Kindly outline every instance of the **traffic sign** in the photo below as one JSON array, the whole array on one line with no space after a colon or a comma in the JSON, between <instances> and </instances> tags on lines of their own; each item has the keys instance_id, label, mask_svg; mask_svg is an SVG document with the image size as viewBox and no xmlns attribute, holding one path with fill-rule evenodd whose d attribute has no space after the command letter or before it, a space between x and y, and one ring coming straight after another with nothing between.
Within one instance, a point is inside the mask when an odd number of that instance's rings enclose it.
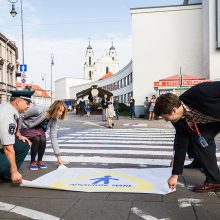
<instances>
[{"instance_id":1,"label":"traffic sign","mask_svg":"<svg viewBox=\"0 0 220 220\"><path fill-rule=\"evenodd\" d=\"M26 72L27 70L27 64L20 64L20 72Z\"/></svg>"},{"instance_id":2,"label":"traffic sign","mask_svg":"<svg viewBox=\"0 0 220 220\"><path fill-rule=\"evenodd\" d=\"M26 78L27 77L25 73L24 72L21 74L21 78Z\"/></svg>"},{"instance_id":3,"label":"traffic sign","mask_svg":"<svg viewBox=\"0 0 220 220\"><path fill-rule=\"evenodd\" d=\"M23 77L21 81L23 82L21 83L26 83L26 79L24 78Z\"/></svg>"}]
</instances>

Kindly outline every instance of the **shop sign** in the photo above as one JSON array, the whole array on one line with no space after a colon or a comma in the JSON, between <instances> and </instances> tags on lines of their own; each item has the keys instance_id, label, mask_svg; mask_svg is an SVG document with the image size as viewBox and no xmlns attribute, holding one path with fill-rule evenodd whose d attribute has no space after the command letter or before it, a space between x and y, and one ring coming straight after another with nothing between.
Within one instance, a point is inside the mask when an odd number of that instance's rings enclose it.
<instances>
[{"instance_id":1,"label":"shop sign","mask_svg":"<svg viewBox=\"0 0 220 220\"><path fill-rule=\"evenodd\" d=\"M161 86L180 86L180 81L178 80L174 80L176 81L160 81L154 82L154 86L156 87ZM183 80L182 86L193 86L200 83L205 82L211 81L206 79L204 80Z\"/></svg>"}]
</instances>

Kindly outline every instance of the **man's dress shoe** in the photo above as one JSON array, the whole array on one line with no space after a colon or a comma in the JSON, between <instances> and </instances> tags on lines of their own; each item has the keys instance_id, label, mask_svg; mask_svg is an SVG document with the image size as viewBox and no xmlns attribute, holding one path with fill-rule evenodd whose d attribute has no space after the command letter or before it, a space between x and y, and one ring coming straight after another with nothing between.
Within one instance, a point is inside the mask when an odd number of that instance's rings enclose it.
<instances>
[{"instance_id":1,"label":"man's dress shoe","mask_svg":"<svg viewBox=\"0 0 220 220\"><path fill-rule=\"evenodd\" d=\"M201 185L199 185L194 187L193 191L196 192L215 192L220 191L220 183L205 183Z\"/></svg>"}]
</instances>

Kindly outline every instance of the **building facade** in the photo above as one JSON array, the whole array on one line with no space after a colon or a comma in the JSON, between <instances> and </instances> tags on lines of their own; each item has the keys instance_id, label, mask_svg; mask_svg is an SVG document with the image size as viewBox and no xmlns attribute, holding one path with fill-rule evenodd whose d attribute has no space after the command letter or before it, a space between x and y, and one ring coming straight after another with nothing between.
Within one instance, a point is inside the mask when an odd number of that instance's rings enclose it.
<instances>
[{"instance_id":1,"label":"building facade","mask_svg":"<svg viewBox=\"0 0 220 220\"><path fill-rule=\"evenodd\" d=\"M17 58L18 60L18 49L14 42L10 40L5 36L1 33L0 34L0 104L9 100L11 95L8 91L15 89L16 87L16 75L18 67Z\"/></svg>"}]
</instances>

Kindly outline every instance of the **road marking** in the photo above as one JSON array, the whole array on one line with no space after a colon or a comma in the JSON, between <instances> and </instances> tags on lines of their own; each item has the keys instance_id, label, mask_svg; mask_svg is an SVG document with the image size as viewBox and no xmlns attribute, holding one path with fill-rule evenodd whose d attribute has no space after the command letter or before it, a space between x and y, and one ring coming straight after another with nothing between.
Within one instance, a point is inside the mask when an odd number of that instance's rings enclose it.
<instances>
[{"instance_id":1,"label":"road marking","mask_svg":"<svg viewBox=\"0 0 220 220\"><path fill-rule=\"evenodd\" d=\"M80 122L86 125L87 124L94 125L100 127L102 127L103 129L104 126L99 125L93 122L86 121L76 120L74 121L79 122Z\"/></svg>"},{"instance_id":2,"label":"road marking","mask_svg":"<svg viewBox=\"0 0 220 220\"><path fill-rule=\"evenodd\" d=\"M93 137L94 135L95 134L97 138L98 137L125 137L123 136L130 137L135 137L133 136L138 137L161 137L161 134L160 133L148 134L150 133L142 134L137 133L133 134L128 133L126 134L122 134L114 133L116 134L112 133L113 134L106 133L88 133L87 132L86 137L90 136ZM69 138L73 136L73 137L77 136L75 137L81 137L85 134L80 134L77 132L78 133L70 134L68 135L70 136L63 136L65 137L69 137ZM163 134L163 137L174 138L174 134Z\"/></svg>"},{"instance_id":3,"label":"road marking","mask_svg":"<svg viewBox=\"0 0 220 220\"><path fill-rule=\"evenodd\" d=\"M172 149L173 151L173 145L139 145L133 144L135 145L130 144L126 144L120 145L113 144L97 143L84 144L72 143L62 143L58 145L61 147L68 147L72 148L76 147L85 148L98 148L96 147L105 148L135 148L152 149ZM51 144L47 144L47 148L52 146L51 145Z\"/></svg>"},{"instance_id":4,"label":"road marking","mask_svg":"<svg viewBox=\"0 0 220 220\"><path fill-rule=\"evenodd\" d=\"M91 157L77 156L62 156L62 160L66 162L71 162L90 163L99 163L118 164L124 164L143 165L149 165L164 166L168 166L169 168L170 160L168 159L157 159L137 158L123 158L105 157L95 156ZM48 162L52 162L56 161L56 157L54 155L52 156L48 155L44 155L43 159ZM26 161L30 161L30 155L28 155L25 160ZM184 164L188 164L192 161L186 160L186 163Z\"/></svg>"},{"instance_id":5,"label":"road marking","mask_svg":"<svg viewBox=\"0 0 220 220\"><path fill-rule=\"evenodd\" d=\"M187 198L180 198L182 199L178 199L178 203L180 204L178 204L180 208L184 208L192 206L192 204L198 206L202 205L200 204L205 200L201 199Z\"/></svg>"},{"instance_id":6,"label":"road marking","mask_svg":"<svg viewBox=\"0 0 220 220\"><path fill-rule=\"evenodd\" d=\"M158 155L167 156L171 156L173 155L173 151L145 151L127 150L128 149L122 150L107 150L89 149L60 149L60 152L63 153L74 153L91 154L115 154L132 155ZM46 149L46 152L50 153L55 151L52 149Z\"/></svg>"},{"instance_id":7,"label":"road marking","mask_svg":"<svg viewBox=\"0 0 220 220\"><path fill-rule=\"evenodd\" d=\"M26 208L19 206L18 206L11 204L0 202L0 209L1 211L5 211L14 213L31 218L31 219L44 220L59 220L60 218L54 216L41 212L31 209Z\"/></svg>"},{"instance_id":8,"label":"road marking","mask_svg":"<svg viewBox=\"0 0 220 220\"><path fill-rule=\"evenodd\" d=\"M135 207L131 208L131 211L135 214L143 219L148 220L170 220L170 218L166 218L160 219L156 218L153 216L152 216L145 212L137 208L138 207Z\"/></svg>"},{"instance_id":9,"label":"road marking","mask_svg":"<svg viewBox=\"0 0 220 220\"><path fill-rule=\"evenodd\" d=\"M96 142L94 143L123 143L127 144L128 142L131 143L135 144L137 143L142 144L140 143L145 144L167 144L165 145L169 144L173 144L173 141L162 141L158 140L150 141L131 140L127 141L119 140L105 140L107 139L103 140L80 140L82 139L78 140L74 139L72 140L68 140L64 142L67 143L92 143Z\"/></svg>"},{"instance_id":10,"label":"road marking","mask_svg":"<svg viewBox=\"0 0 220 220\"><path fill-rule=\"evenodd\" d=\"M160 140L158 141L162 140L166 140L170 141L174 140L174 137L171 138L167 137L143 137L145 136L141 137L114 137L108 136L110 137L104 136L100 137L94 136L81 136L76 138L77 140L84 139L88 139L92 140L93 139L97 140L97 139L101 140L99 139L105 139L105 141L107 137L108 140L135 140ZM69 137L69 139L71 138L73 137ZM58 139L62 139L64 138L60 138Z\"/></svg>"}]
</instances>

